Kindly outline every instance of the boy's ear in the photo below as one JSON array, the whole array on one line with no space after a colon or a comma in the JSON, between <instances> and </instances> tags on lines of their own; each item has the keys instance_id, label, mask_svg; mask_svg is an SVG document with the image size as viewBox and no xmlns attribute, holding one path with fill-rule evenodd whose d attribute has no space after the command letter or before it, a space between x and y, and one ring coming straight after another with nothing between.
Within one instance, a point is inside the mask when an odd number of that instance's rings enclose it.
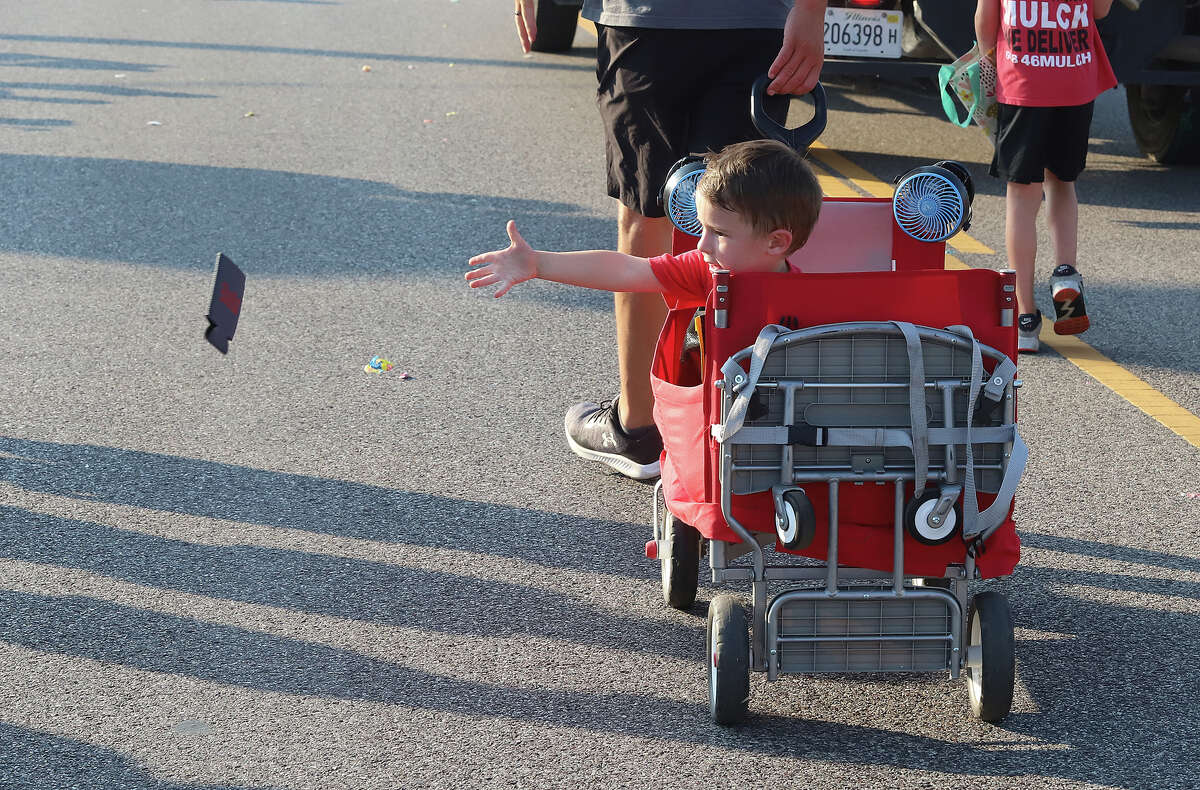
<instances>
[{"instance_id":1,"label":"boy's ear","mask_svg":"<svg viewBox=\"0 0 1200 790\"><path fill-rule=\"evenodd\" d=\"M768 233L767 237L768 243L768 249L771 254L777 254L782 255L786 253L792 245L793 235L789 229L779 228Z\"/></svg>"}]
</instances>

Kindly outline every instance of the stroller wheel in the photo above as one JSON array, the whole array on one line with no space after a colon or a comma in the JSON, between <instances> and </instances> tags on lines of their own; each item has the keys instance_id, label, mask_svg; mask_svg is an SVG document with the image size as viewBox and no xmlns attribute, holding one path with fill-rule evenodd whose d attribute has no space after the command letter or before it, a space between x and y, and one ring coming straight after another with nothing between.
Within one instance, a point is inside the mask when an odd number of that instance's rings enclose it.
<instances>
[{"instance_id":1,"label":"stroller wheel","mask_svg":"<svg viewBox=\"0 0 1200 790\"><path fill-rule=\"evenodd\" d=\"M996 591L984 591L974 596L969 609L966 677L972 713L984 721L998 722L1010 712L1015 682L1015 642L1011 610L1005 597Z\"/></svg>"},{"instance_id":2,"label":"stroller wheel","mask_svg":"<svg viewBox=\"0 0 1200 790\"><path fill-rule=\"evenodd\" d=\"M783 494L781 507L776 513L775 522L777 537L784 548L791 550L805 549L811 544L816 532L816 517L811 503L803 489L793 489Z\"/></svg>"},{"instance_id":3,"label":"stroller wheel","mask_svg":"<svg viewBox=\"0 0 1200 790\"><path fill-rule=\"evenodd\" d=\"M956 502L953 506L938 523L933 523L933 512L941 493L935 489L927 489L921 496L910 500L905 509L905 524L908 532L917 541L926 545L939 545L946 542L959 532L962 519L960 505Z\"/></svg>"},{"instance_id":4,"label":"stroller wheel","mask_svg":"<svg viewBox=\"0 0 1200 790\"><path fill-rule=\"evenodd\" d=\"M700 534L695 528L677 519L668 513L661 543L660 556L663 596L666 602L672 608L687 610L693 606L697 594L700 546Z\"/></svg>"},{"instance_id":5,"label":"stroller wheel","mask_svg":"<svg viewBox=\"0 0 1200 790\"><path fill-rule=\"evenodd\" d=\"M708 677L710 713L713 722L722 725L732 725L740 723L744 719L748 704L749 692L749 629L745 611L740 601L732 595L722 594L711 600L708 611L706 649L708 660Z\"/></svg>"}]
</instances>

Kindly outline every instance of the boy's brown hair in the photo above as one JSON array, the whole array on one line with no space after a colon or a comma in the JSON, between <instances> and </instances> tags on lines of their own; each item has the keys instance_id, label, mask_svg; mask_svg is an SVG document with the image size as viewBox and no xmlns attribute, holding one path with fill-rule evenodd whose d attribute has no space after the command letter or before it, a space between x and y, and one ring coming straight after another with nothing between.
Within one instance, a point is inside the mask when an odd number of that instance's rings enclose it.
<instances>
[{"instance_id":1,"label":"boy's brown hair","mask_svg":"<svg viewBox=\"0 0 1200 790\"><path fill-rule=\"evenodd\" d=\"M793 237L789 255L806 242L819 215L822 198L820 185L802 155L783 143L773 140L756 140L729 145L717 153L710 153L705 156L706 169L696 186L697 191L716 206L741 215L756 232L763 234L782 228L791 231Z\"/></svg>"}]
</instances>

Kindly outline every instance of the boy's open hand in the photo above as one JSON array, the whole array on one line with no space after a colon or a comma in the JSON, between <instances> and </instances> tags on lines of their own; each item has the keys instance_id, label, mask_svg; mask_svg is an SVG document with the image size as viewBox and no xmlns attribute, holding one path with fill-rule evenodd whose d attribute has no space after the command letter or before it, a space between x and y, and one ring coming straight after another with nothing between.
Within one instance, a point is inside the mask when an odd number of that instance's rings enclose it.
<instances>
[{"instance_id":1,"label":"boy's open hand","mask_svg":"<svg viewBox=\"0 0 1200 790\"><path fill-rule=\"evenodd\" d=\"M471 288L485 287L494 285L498 286L494 296L498 298L506 293L515 285L538 276L536 253L518 232L514 221L509 220L506 229L511 243L508 248L478 255L471 258L468 263L473 267L481 267L466 272L465 277Z\"/></svg>"}]
</instances>

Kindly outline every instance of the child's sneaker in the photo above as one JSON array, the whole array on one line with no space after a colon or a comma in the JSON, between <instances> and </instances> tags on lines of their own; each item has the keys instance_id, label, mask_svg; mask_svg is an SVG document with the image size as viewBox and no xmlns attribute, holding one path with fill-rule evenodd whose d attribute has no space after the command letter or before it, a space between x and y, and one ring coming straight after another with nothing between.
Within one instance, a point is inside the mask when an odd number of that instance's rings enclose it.
<instances>
[{"instance_id":1,"label":"child's sneaker","mask_svg":"<svg viewBox=\"0 0 1200 790\"><path fill-rule=\"evenodd\" d=\"M1037 353L1040 348L1039 334L1042 322L1042 315L1039 309L1036 313L1028 314L1021 314L1018 318L1018 339L1017 348L1019 353Z\"/></svg>"},{"instance_id":2,"label":"child's sneaker","mask_svg":"<svg viewBox=\"0 0 1200 790\"><path fill-rule=\"evenodd\" d=\"M1072 266L1065 264L1056 267L1052 274L1050 281L1053 301L1055 306L1056 316L1054 330L1056 334L1065 335L1079 334L1087 330L1090 324L1086 311L1083 294L1082 278Z\"/></svg>"},{"instance_id":3,"label":"child's sneaker","mask_svg":"<svg viewBox=\"0 0 1200 790\"><path fill-rule=\"evenodd\" d=\"M657 427L653 425L627 432L620 423L617 399L599 404L590 402L577 403L565 415L564 426L568 444L574 453L586 459L601 462L630 478L644 480L658 477L660 473L659 457L662 449L662 441Z\"/></svg>"}]
</instances>

